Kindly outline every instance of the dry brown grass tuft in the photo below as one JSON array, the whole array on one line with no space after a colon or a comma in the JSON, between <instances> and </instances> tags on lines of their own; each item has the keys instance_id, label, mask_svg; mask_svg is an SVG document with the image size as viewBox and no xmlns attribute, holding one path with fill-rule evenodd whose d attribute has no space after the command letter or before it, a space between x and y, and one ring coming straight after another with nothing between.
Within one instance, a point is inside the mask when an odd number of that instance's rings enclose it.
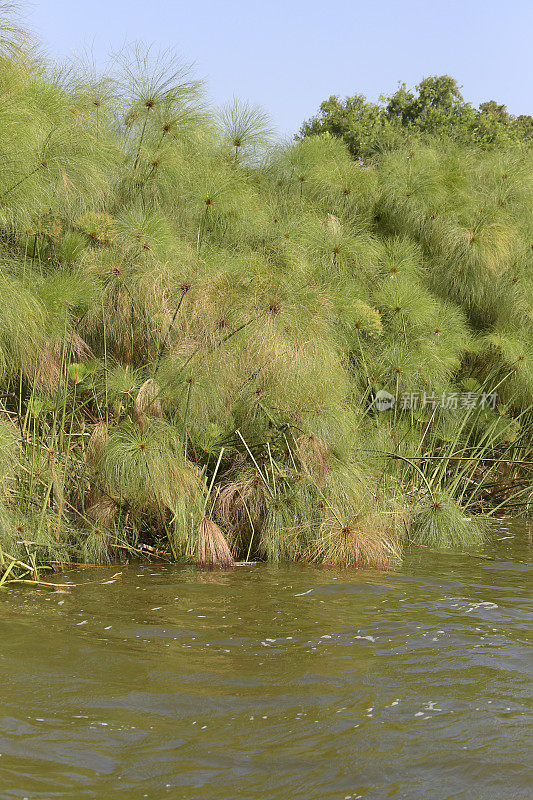
<instances>
[{"instance_id":1,"label":"dry brown grass tuft","mask_svg":"<svg viewBox=\"0 0 533 800\"><path fill-rule=\"evenodd\" d=\"M100 462L103 456L108 436L107 426L105 422L100 422L95 425L88 441L85 456L86 463L91 467L96 467Z\"/></svg>"},{"instance_id":2,"label":"dry brown grass tuft","mask_svg":"<svg viewBox=\"0 0 533 800\"><path fill-rule=\"evenodd\" d=\"M329 446L321 439L311 434L299 436L296 442L298 456L304 469L316 482L319 487L323 487L325 478L331 467L331 455Z\"/></svg>"},{"instance_id":3,"label":"dry brown grass tuft","mask_svg":"<svg viewBox=\"0 0 533 800\"><path fill-rule=\"evenodd\" d=\"M161 402L159 398L160 394L160 388L156 381L152 379L147 379L141 386L136 397L133 408L133 414L138 425L143 430L149 418L156 419L161 419L163 415L162 410Z\"/></svg>"},{"instance_id":4,"label":"dry brown grass tuft","mask_svg":"<svg viewBox=\"0 0 533 800\"><path fill-rule=\"evenodd\" d=\"M216 514L235 535L241 535L245 533L252 533L260 528L268 505L268 496L266 488L258 475L253 474L248 476L236 477L219 489L215 505Z\"/></svg>"},{"instance_id":5,"label":"dry brown grass tuft","mask_svg":"<svg viewBox=\"0 0 533 800\"><path fill-rule=\"evenodd\" d=\"M234 560L231 551L225 538L218 525L211 520L204 516L200 524L198 534L198 551L197 562L199 566L216 567L229 567L234 565Z\"/></svg>"},{"instance_id":6,"label":"dry brown grass tuft","mask_svg":"<svg viewBox=\"0 0 533 800\"><path fill-rule=\"evenodd\" d=\"M309 559L315 562L327 564L338 564L348 567L366 568L386 568L391 566L400 559L400 545L391 533L383 528L383 520L356 514L350 519L345 519L336 513L336 509L331 509L325 517L319 529L318 535L309 553Z\"/></svg>"},{"instance_id":7,"label":"dry brown grass tuft","mask_svg":"<svg viewBox=\"0 0 533 800\"><path fill-rule=\"evenodd\" d=\"M115 518L118 510L118 506L113 499L104 495L100 495L90 505L86 512L87 517L100 527L104 529L108 529L112 527Z\"/></svg>"},{"instance_id":8,"label":"dry brown grass tuft","mask_svg":"<svg viewBox=\"0 0 533 800\"><path fill-rule=\"evenodd\" d=\"M88 358L93 355L89 347L80 335L74 331L70 333L68 342L50 339L45 341L27 370L30 378L34 381L36 385L50 391L56 389L66 375L66 370L68 363L73 357L78 360ZM66 353L66 346L70 352Z\"/></svg>"}]
</instances>

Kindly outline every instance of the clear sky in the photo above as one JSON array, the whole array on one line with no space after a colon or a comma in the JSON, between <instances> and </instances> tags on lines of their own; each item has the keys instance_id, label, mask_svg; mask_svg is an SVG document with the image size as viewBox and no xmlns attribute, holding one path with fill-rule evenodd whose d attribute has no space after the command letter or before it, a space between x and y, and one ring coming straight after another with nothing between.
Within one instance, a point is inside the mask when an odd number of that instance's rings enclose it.
<instances>
[{"instance_id":1,"label":"clear sky","mask_svg":"<svg viewBox=\"0 0 533 800\"><path fill-rule=\"evenodd\" d=\"M412 87L427 75L449 73L457 79L467 100L477 103L491 98L504 103L513 114L533 113L533 75L532 68L533 0L336 0L107 0L34 0L32 4L21 3L28 22L54 56L64 56L90 49L98 65L104 63L106 52L119 49L125 42L141 40L162 47L174 46L186 61L194 63L197 76L206 78L211 101L219 105L235 96L261 104L270 115L280 135L294 134L303 120L315 113L321 101L332 94L342 95L361 93L373 100L394 90L400 79Z\"/></svg>"}]
</instances>

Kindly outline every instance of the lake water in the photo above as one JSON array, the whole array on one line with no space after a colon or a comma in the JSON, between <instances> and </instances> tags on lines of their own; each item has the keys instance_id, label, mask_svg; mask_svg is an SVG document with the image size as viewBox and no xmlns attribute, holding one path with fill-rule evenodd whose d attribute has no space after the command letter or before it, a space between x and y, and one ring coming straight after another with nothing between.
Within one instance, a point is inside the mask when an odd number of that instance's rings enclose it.
<instances>
[{"instance_id":1,"label":"lake water","mask_svg":"<svg viewBox=\"0 0 533 800\"><path fill-rule=\"evenodd\" d=\"M497 521L482 552L491 559L417 549L408 553L401 568L394 572L354 571L306 566L245 566L225 573L156 565L124 567L120 578L110 580L118 568L77 570L59 576L59 581L92 582L62 593L16 587L0 591L0 798L54 798L230 800L379 800L394 798L405 800L530 800L532 793L531 619L533 526L525 522Z\"/></svg>"}]
</instances>

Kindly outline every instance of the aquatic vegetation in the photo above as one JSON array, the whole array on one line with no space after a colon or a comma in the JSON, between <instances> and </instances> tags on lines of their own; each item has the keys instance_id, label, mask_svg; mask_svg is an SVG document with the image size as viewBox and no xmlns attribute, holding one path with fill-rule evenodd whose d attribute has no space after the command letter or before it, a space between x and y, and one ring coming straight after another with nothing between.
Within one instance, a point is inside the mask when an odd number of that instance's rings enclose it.
<instances>
[{"instance_id":1,"label":"aquatic vegetation","mask_svg":"<svg viewBox=\"0 0 533 800\"><path fill-rule=\"evenodd\" d=\"M480 518L467 516L456 501L446 493L439 493L438 495L422 500L414 512L410 535L411 540L418 544L439 548L454 547L466 547L482 543L484 531L484 526Z\"/></svg>"},{"instance_id":2,"label":"aquatic vegetation","mask_svg":"<svg viewBox=\"0 0 533 800\"><path fill-rule=\"evenodd\" d=\"M522 511L531 505L533 452L532 155L525 145L475 151L453 142L399 143L365 163L353 160L345 143L327 133L276 146L264 112L238 100L218 113L207 111L200 82L174 56L140 48L120 53L102 77L79 65L62 81L28 38L7 27L0 44L0 122L4 134L0 192L0 570L17 560L17 572L71 560L107 562L124 553L150 552L211 567L251 558L387 567L398 561L405 540L436 546L476 546L482 538L473 514ZM376 395L393 396L389 409L379 410Z\"/></svg>"}]
</instances>

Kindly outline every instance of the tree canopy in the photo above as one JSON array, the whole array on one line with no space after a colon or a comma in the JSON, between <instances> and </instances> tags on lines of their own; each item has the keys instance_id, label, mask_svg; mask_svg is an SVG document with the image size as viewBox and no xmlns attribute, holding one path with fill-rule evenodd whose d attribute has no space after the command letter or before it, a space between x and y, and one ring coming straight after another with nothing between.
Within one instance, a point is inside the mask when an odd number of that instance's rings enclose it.
<instances>
[{"instance_id":1,"label":"tree canopy","mask_svg":"<svg viewBox=\"0 0 533 800\"><path fill-rule=\"evenodd\" d=\"M448 75L425 77L413 91L404 83L399 83L397 91L389 96L381 96L379 103L373 103L360 94L342 99L334 94L321 103L318 114L303 123L297 138L328 132L345 140L352 155L363 157L396 148L408 139L425 139L431 136L444 137L467 145L500 146L519 143L530 144L533 140L533 117L529 115L512 116L505 106L492 100L481 103L478 108L465 100L455 79Z\"/></svg>"}]
</instances>

